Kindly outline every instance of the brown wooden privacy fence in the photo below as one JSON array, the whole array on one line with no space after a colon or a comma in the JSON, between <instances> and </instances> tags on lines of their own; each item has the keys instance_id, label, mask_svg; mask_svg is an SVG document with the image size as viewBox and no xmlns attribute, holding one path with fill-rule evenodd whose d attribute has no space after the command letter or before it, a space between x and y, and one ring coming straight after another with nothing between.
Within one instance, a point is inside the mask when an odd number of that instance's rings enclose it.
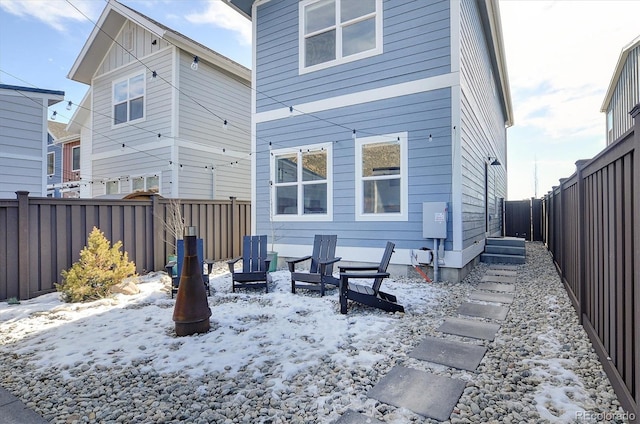
<instances>
[{"instance_id":1,"label":"brown wooden privacy fence","mask_svg":"<svg viewBox=\"0 0 640 424\"><path fill-rule=\"evenodd\" d=\"M577 171L569 178L560 180L560 184L547 194L543 200L543 231L546 244L551 253L574 306L596 350L623 407L637 418L640 401L640 104L632 110L636 126L594 158L576 163Z\"/></svg>"},{"instance_id":2,"label":"brown wooden privacy fence","mask_svg":"<svg viewBox=\"0 0 640 424\"><path fill-rule=\"evenodd\" d=\"M147 200L68 199L29 197L27 192L17 192L17 199L0 200L0 301L12 297L27 299L55 290L54 283L60 282L60 272L70 267L79 257L80 252L86 244L88 235L94 226L99 228L112 243L122 240L124 250L135 263L137 272L164 270L168 255L173 253L172 238L168 232L165 223L171 208L171 200L153 196ZM250 234L250 202L231 199L227 201L199 200L180 200L181 215L186 225L197 227L197 233L204 241L204 256L211 259L226 259L240 255L242 235Z\"/></svg>"},{"instance_id":3,"label":"brown wooden privacy fence","mask_svg":"<svg viewBox=\"0 0 640 424\"><path fill-rule=\"evenodd\" d=\"M542 199L531 198L531 199L516 201L505 201L505 236L526 238L526 240L537 241L543 241L542 232Z\"/></svg>"}]
</instances>

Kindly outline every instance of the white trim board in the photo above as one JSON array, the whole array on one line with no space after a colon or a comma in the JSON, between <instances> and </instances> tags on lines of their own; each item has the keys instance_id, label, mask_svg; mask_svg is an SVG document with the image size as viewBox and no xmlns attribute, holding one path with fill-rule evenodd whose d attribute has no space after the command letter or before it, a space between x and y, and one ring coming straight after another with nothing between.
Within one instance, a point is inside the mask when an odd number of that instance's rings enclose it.
<instances>
[{"instance_id":1,"label":"white trim board","mask_svg":"<svg viewBox=\"0 0 640 424\"><path fill-rule=\"evenodd\" d=\"M318 112L333 109L393 98L455 86L460 84L460 77L458 72L455 72L393 85L378 88L329 98L312 102L294 105L293 116ZM288 118L292 115L288 106L264 112L255 113L254 123L259 123Z\"/></svg>"}]
</instances>

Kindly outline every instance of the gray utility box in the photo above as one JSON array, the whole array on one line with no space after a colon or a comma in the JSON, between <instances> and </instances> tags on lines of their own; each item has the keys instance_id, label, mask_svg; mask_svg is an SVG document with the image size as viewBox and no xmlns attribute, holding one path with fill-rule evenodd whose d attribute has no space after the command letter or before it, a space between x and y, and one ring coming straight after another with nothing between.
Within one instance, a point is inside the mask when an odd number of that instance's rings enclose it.
<instances>
[{"instance_id":1,"label":"gray utility box","mask_svg":"<svg viewBox=\"0 0 640 424\"><path fill-rule=\"evenodd\" d=\"M447 221L448 211L447 202L423 202L423 238L436 239L447 239Z\"/></svg>"}]
</instances>

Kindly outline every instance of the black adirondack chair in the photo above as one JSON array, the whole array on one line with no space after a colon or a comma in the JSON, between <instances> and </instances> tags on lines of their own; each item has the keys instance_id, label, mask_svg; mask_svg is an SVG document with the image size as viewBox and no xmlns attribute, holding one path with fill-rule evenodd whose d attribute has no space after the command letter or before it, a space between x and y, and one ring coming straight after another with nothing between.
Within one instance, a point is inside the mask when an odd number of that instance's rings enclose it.
<instances>
[{"instance_id":1,"label":"black adirondack chair","mask_svg":"<svg viewBox=\"0 0 640 424\"><path fill-rule=\"evenodd\" d=\"M268 293L268 285L272 280L268 271L270 263L270 260L267 254L267 235L257 235L253 236L243 236L243 256L227 262L232 276L232 291L235 292L236 288L265 288L265 293ZM236 271L234 265L240 260L242 260L242 271Z\"/></svg>"},{"instance_id":2,"label":"black adirondack chair","mask_svg":"<svg viewBox=\"0 0 640 424\"><path fill-rule=\"evenodd\" d=\"M339 257L335 257L335 252L337 240L337 235L315 235L312 255L287 261L291 277L291 292L295 293L297 288L320 291L321 296L323 296L327 285L331 285L335 287L339 287L339 279L333 276L333 265L342 259ZM306 260L311 260L310 267L308 272L296 272L295 265Z\"/></svg>"},{"instance_id":3,"label":"black adirondack chair","mask_svg":"<svg viewBox=\"0 0 640 424\"><path fill-rule=\"evenodd\" d=\"M182 271L182 264L184 257L184 245L183 240L178 240L177 247L177 261L169 261L165 266L165 270L172 279L171 294L172 299L176 293L177 293ZM203 259L204 256L203 239L199 238L196 242L198 260L203 270L202 278L206 289L207 295L211 296L209 284L209 274L211 274L212 268L215 261L207 259ZM204 271L206 265L207 272Z\"/></svg>"},{"instance_id":4,"label":"black adirondack chair","mask_svg":"<svg viewBox=\"0 0 640 424\"><path fill-rule=\"evenodd\" d=\"M404 307L397 303L397 298L391 294L385 293L379 290L384 279L389 277L387 270L395 245L393 242L387 242L386 248L379 266L360 266L340 267L340 311L343 315L347 313L347 301L350 300L391 312L404 312ZM350 279L374 279L371 286L349 282Z\"/></svg>"}]
</instances>

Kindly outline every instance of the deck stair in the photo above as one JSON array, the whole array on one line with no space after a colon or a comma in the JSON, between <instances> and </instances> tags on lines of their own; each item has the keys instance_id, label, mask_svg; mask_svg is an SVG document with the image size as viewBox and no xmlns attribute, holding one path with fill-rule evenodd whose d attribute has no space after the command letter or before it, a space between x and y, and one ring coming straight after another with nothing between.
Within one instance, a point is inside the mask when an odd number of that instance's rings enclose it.
<instances>
[{"instance_id":1,"label":"deck stair","mask_svg":"<svg viewBox=\"0 0 640 424\"><path fill-rule=\"evenodd\" d=\"M525 238L507 237L494 237L486 239L485 249L481 256L481 262L488 263L515 264L525 264Z\"/></svg>"}]
</instances>

